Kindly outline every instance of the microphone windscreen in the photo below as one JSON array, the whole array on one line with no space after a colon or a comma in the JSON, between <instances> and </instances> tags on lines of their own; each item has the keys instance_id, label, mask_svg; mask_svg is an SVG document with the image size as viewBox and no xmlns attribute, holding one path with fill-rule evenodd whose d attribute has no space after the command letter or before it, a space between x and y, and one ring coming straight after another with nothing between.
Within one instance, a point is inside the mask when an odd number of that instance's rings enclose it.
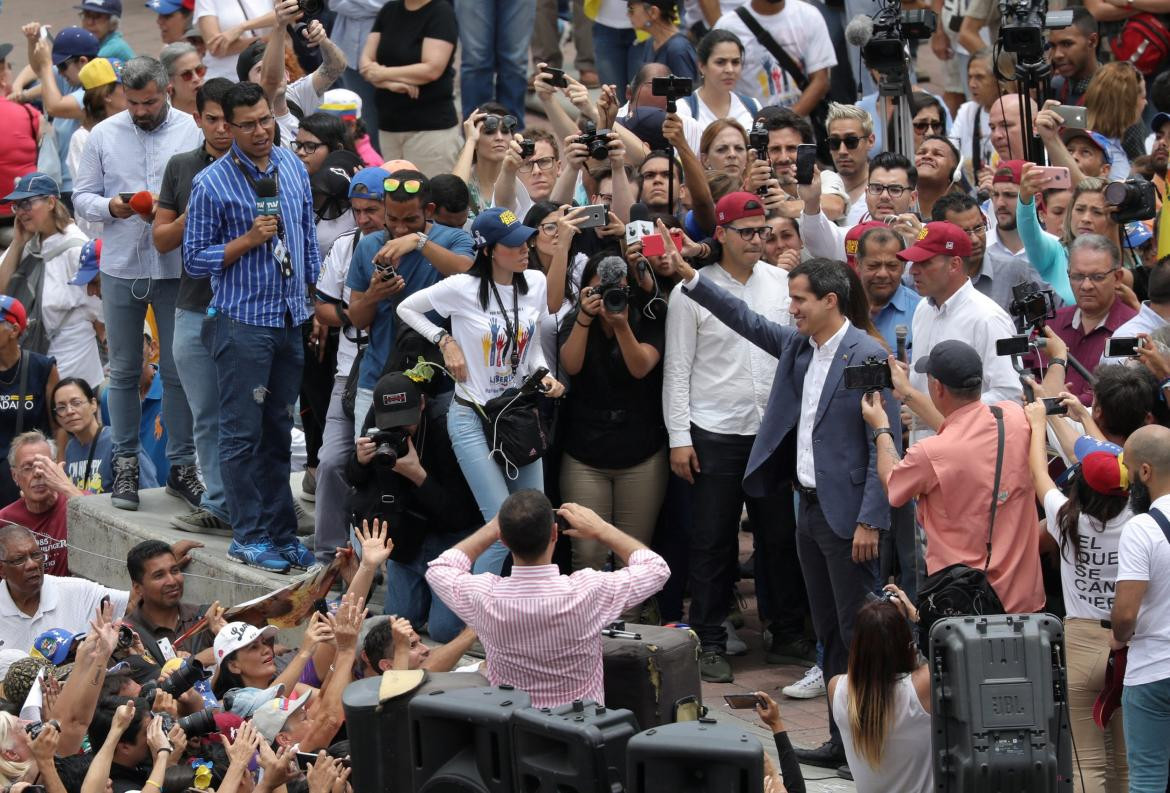
<instances>
[{"instance_id":1,"label":"microphone windscreen","mask_svg":"<svg viewBox=\"0 0 1170 793\"><path fill-rule=\"evenodd\" d=\"M129 206L137 213L141 215L148 215L153 211L154 205L154 198L149 191L139 191L133 195L129 202Z\"/></svg>"},{"instance_id":2,"label":"microphone windscreen","mask_svg":"<svg viewBox=\"0 0 1170 793\"><path fill-rule=\"evenodd\" d=\"M624 260L616 256L607 256L599 262L597 270L602 284L612 284L617 282L628 273L628 265Z\"/></svg>"},{"instance_id":3,"label":"microphone windscreen","mask_svg":"<svg viewBox=\"0 0 1170 793\"><path fill-rule=\"evenodd\" d=\"M256 192L259 197L264 198L277 197L277 185L273 179L265 177L260 179L256 183Z\"/></svg>"},{"instance_id":4,"label":"microphone windscreen","mask_svg":"<svg viewBox=\"0 0 1170 793\"><path fill-rule=\"evenodd\" d=\"M643 203L640 202L630 205L629 216L630 221L649 221L651 214L647 205Z\"/></svg>"},{"instance_id":5,"label":"microphone windscreen","mask_svg":"<svg viewBox=\"0 0 1170 793\"><path fill-rule=\"evenodd\" d=\"M845 28L845 38L848 43L860 48L865 46L869 42L873 35L874 27L873 19L869 16L863 14L859 14L852 19Z\"/></svg>"}]
</instances>

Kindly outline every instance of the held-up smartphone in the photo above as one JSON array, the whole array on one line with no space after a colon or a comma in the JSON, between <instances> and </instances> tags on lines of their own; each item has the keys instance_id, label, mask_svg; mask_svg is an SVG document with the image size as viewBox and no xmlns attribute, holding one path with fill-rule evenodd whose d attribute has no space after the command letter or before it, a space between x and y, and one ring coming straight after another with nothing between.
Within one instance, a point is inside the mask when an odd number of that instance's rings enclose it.
<instances>
[{"instance_id":1,"label":"held-up smartphone","mask_svg":"<svg viewBox=\"0 0 1170 793\"><path fill-rule=\"evenodd\" d=\"M1068 105L1059 105L1051 109L1062 118L1064 127L1079 129L1087 129L1087 113L1086 108L1078 106Z\"/></svg>"},{"instance_id":2,"label":"held-up smartphone","mask_svg":"<svg viewBox=\"0 0 1170 793\"><path fill-rule=\"evenodd\" d=\"M42 25L39 30L39 35L41 39L47 42L51 45L52 44L53 38L51 26L47 25Z\"/></svg>"},{"instance_id":3,"label":"held-up smartphone","mask_svg":"<svg viewBox=\"0 0 1170 793\"><path fill-rule=\"evenodd\" d=\"M817 148L815 144L801 144L797 146L796 165L796 180L798 184L805 185L811 184L814 176L817 152Z\"/></svg>"},{"instance_id":4,"label":"held-up smartphone","mask_svg":"<svg viewBox=\"0 0 1170 793\"><path fill-rule=\"evenodd\" d=\"M606 226L608 221L607 214L607 207L603 204L598 204L594 205L587 205L581 208L583 211L578 215L584 219L577 227L580 229L596 228Z\"/></svg>"},{"instance_id":5,"label":"held-up smartphone","mask_svg":"<svg viewBox=\"0 0 1170 793\"><path fill-rule=\"evenodd\" d=\"M307 772L309 764L317 762L317 754L313 753L303 752L298 751L296 754L296 762L299 769L304 772Z\"/></svg>"},{"instance_id":6,"label":"held-up smartphone","mask_svg":"<svg viewBox=\"0 0 1170 793\"><path fill-rule=\"evenodd\" d=\"M567 87L568 85L564 70L546 66L542 72L551 76L545 81L551 86L561 88Z\"/></svg>"},{"instance_id":7,"label":"held-up smartphone","mask_svg":"<svg viewBox=\"0 0 1170 793\"><path fill-rule=\"evenodd\" d=\"M1045 185L1045 189L1072 189L1071 181L1069 169L1065 167L1053 166L1039 166L1035 169L1043 175L1049 177L1049 181Z\"/></svg>"},{"instance_id":8,"label":"held-up smartphone","mask_svg":"<svg viewBox=\"0 0 1170 793\"><path fill-rule=\"evenodd\" d=\"M1144 346L1143 340L1137 337L1112 337L1106 341L1105 357L1136 357L1138 349Z\"/></svg>"},{"instance_id":9,"label":"held-up smartphone","mask_svg":"<svg viewBox=\"0 0 1170 793\"><path fill-rule=\"evenodd\" d=\"M1022 334L996 340L996 356L1026 355L1030 351L1029 336Z\"/></svg>"},{"instance_id":10,"label":"held-up smartphone","mask_svg":"<svg viewBox=\"0 0 1170 793\"><path fill-rule=\"evenodd\" d=\"M1048 397L1041 400L1045 407L1046 415L1067 415L1068 409L1060 397Z\"/></svg>"},{"instance_id":11,"label":"held-up smartphone","mask_svg":"<svg viewBox=\"0 0 1170 793\"><path fill-rule=\"evenodd\" d=\"M666 251L664 242L659 234L651 234L641 237L642 247L642 254L646 256L660 256L665 255ZM681 250L683 243L683 236L681 230L672 229L669 233L676 247Z\"/></svg>"},{"instance_id":12,"label":"held-up smartphone","mask_svg":"<svg viewBox=\"0 0 1170 793\"><path fill-rule=\"evenodd\" d=\"M728 706L733 709L753 709L760 703L760 699L754 694L724 694L724 699Z\"/></svg>"},{"instance_id":13,"label":"held-up smartphone","mask_svg":"<svg viewBox=\"0 0 1170 793\"><path fill-rule=\"evenodd\" d=\"M128 203L136 193L133 192L119 192L118 196L123 202Z\"/></svg>"}]
</instances>

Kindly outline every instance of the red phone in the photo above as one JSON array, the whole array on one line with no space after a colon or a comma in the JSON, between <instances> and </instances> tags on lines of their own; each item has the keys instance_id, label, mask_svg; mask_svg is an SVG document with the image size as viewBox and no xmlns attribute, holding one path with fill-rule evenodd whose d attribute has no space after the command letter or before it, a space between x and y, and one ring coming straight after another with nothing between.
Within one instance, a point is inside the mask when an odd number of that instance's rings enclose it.
<instances>
[{"instance_id":1,"label":"red phone","mask_svg":"<svg viewBox=\"0 0 1170 793\"><path fill-rule=\"evenodd\" d=\"M642 254L646 256L660 256L665 255L666 251L664 242L658 233L641 236L642 250ZM683 243L683 235L681 230L671 229L669 233L676 247L681 250Z\"/></svg>"}]
</instances>

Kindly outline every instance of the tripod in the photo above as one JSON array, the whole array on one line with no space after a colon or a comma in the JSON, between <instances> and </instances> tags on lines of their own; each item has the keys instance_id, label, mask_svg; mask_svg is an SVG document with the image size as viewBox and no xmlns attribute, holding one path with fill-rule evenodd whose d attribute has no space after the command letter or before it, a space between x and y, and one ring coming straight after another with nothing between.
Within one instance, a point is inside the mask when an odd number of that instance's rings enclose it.
<instances>
[{"instance_id":1,"label":"tripod","mask_svg":"<svg viewBox=\"0 0 1170 793\"><path fill-rule=\"evenodd\" d=\"M878 90L880 106L879 113L883 135L887 151L894 151L905 156L912 162L915 156L912 117L909 101L912 91L909 74L910 65L908 51L901 65L887 72L879 72ZM890 110L891 102L893 106L892 119Z\"/></svg>"}]
</instances>

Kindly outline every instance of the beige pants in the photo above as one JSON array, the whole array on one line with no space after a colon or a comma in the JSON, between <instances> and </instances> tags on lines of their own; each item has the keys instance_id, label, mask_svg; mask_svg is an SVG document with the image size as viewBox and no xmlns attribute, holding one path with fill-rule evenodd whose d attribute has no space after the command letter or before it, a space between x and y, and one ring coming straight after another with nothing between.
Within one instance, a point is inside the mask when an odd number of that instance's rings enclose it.
<instances>
[{"instance_id":1,"label":"beige pants","mask_svg":"<svg viewBox=\"0 0 1170 793\"><path fill-rule=\"evenodd\" d=\"M563 459L560 479L562 500L579 503L597 512L600 517L646 545L650 545L667 484L669 468L666 450L661 449L646 460L629 468L604 469L588 466L565 453ZM584 568L603 569L610 552L608 547L594 540L572 538L572 566L575 571ZM620 560L614 559L615 568L621 565Z\"/></svg>"},{"instance_id":2,"label":"beige pants","mask_svg":"<svg viewBox=\"0 0 1170 793\"><path fill-rule=\"evenodd\" d=\"M1073 773L1076 793L1125 793L1128 789L1128 770L1121 712L1115 712L1104 731L1097 727L1092 716L1093 705L1103 686L1109 650L1109 631L1096 620L1069 617L1065 622L1065 634L1070 721L1081 773Z\"/></svg>"},{"instance_id":3,"label":"beige pants","mask_svg":"<svg viewBox=\"0 0 1170 793\"><path fill-rule=\"evenodd\" d=\"M382 155L385 161L396 159L406 159L413 163L417 169L430 178L437 175L451 172L462 144L461 127L457 125L445 130L435 130L408 132L397 132L379 131L379 141Z\"/></svg>"}]
</instances>

